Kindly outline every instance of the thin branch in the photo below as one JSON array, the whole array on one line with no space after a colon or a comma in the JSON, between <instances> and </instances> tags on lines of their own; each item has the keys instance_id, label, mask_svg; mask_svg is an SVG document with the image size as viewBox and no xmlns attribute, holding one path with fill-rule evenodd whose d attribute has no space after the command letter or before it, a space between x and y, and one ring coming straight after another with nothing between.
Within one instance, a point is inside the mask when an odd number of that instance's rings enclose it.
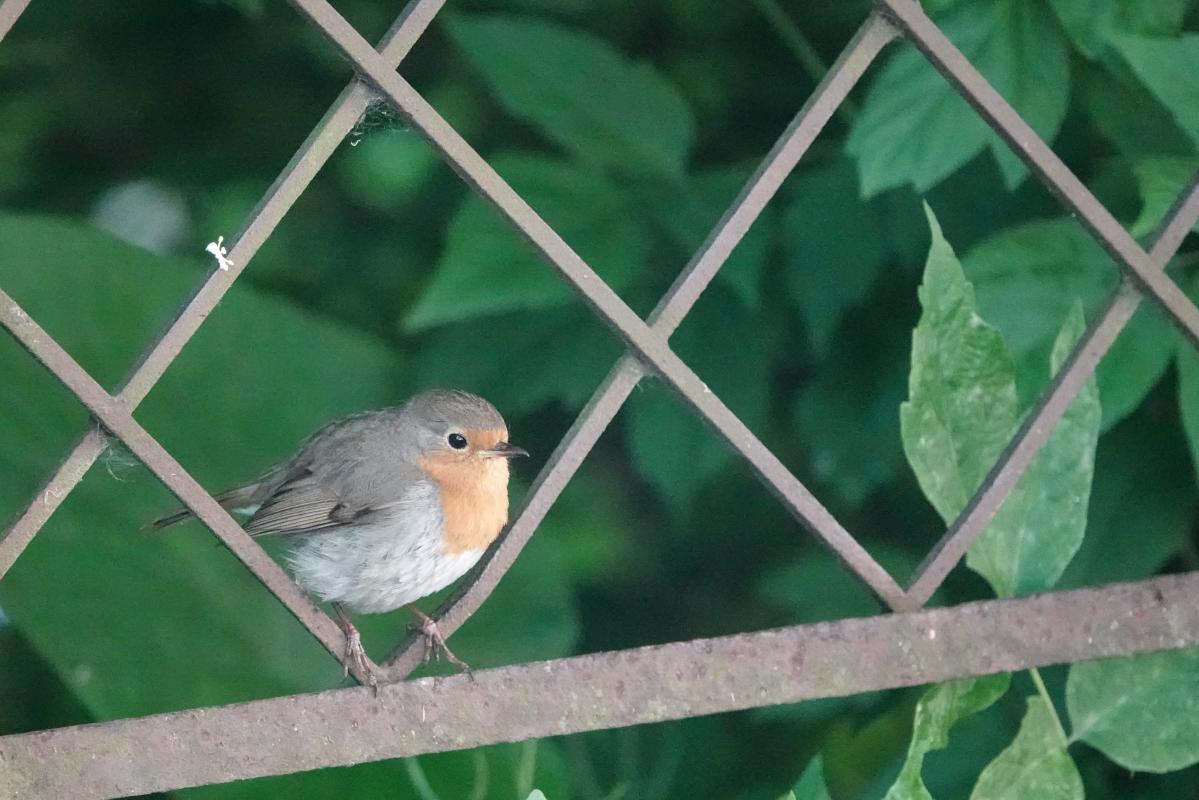
<instances>
[{"instance_id":1,"label":"thin branch","mask_svg":"<svg viewBox=\"0 0 1199 800\"><path fill-rule=\"evenodd\" d=\"M777 0L752 0L755 6L795 58L801 67L814 82L822 81L828 70L828 66L815 47L788 15ZM837 110L847 124L852 124L860 113L854 100L845 98Z\"/></svg>"}]
</instances>

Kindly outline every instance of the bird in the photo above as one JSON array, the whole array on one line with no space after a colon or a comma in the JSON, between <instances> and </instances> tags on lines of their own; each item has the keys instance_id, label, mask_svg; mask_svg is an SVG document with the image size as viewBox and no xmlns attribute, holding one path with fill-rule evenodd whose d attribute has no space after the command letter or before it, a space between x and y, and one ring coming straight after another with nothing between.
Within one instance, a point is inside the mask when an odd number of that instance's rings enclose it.
<instances>
[{"instance_id":1,"label":"bird","mask_svg":"<svg viewBox=\"0 0 1199 800\"><path fill-rule=\"evenodd\" d=\"M376 682L357 630L345 609L360 613L382 613L407 605L419 621L426 643L426 658L439 653L468 673L470 668L450 651L434 620L411 604L453 583L475 565L508 522L509 460L529 453L508 441L508 427L498 410L481 396L460 390L431 390L416 395L402 405L357 413L329 423L305 439L292 457L274 466L254 480L215 496L224 508L250 515L242 527L253 536L283 536L289 546L286 561L297 584L312 597L331 603L346 641L345 662L347 671L351 662L374 686ZM192 516L182 508L150 523L157 530Z\"/></svg>"}]
</instances>

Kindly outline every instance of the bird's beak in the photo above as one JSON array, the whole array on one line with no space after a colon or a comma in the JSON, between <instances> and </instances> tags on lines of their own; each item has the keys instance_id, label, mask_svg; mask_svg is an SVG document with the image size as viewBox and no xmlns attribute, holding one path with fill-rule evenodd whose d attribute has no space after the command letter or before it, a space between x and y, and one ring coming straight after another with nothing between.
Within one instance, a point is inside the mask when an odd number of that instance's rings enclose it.
<instances>
[{"instance_id":1,"label":"bird's beak","mask_svg":"<svg viewBox=\"0 0 1199 800\"><path fill-rule=\"evenodd\" d=\"M509 459L529 455L525 449L505 441L501 441L495 445L492 449L481 451L481 455L487 458L504 458Z\"/></svg>"}]
</instances>

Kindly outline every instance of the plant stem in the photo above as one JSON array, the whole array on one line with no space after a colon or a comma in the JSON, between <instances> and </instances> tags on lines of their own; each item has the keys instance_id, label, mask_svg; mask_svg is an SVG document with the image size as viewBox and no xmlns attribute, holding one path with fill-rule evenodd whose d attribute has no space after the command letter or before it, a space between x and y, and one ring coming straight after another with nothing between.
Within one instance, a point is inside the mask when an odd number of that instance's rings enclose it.
<instances>
[{"instance_id":1,"label":"plant stem","mask_svg":"<svg viewBox=\"0 0 1199 800\"><path fill-rule=\"evenodd\" d=\"M812 80L818 83L825 77L828 67L814 46L790 18L777 0L753 0L754 4ZM857 105L847 97L837 109L847 123L852 123L858 115Z\"/></svg>"},{"instance_id":2,"label":"plant stem","mask_svg":"<svg viewBox=\"0 0 1199 800\"><path fill-rule=\"evenodd\" d=\"M480 750L476 749L473 752L474 777L470 800L485 800L488 794L489 782L489 767L485 754Z\"/></svg>"},{"instance_id":3,"label":"plant stem","mask_svg":"<svg viewBox=\"0 0 1199 800\"><path fill-rule=\"evenodd\" d=\"M1056 728L1061 740L1063 747L1069 746L1070 740L1065 731L1060 717L1055 706L1048 693L1044 683L1037 668L1034 667L1029 669L1030 676L1039 694L1042 698L1051 712Z\"/></svg>"},{"instance_id":4,"label":"plant stem","mask_svg":"<svg viewBox=\"0 0 1199 800\"><path fill-rule=\"evenodd\" d=\"M421 800L442 800L429 782L416 756L403 759L404 767L413 786Z\"/></svg>"},{"instance_id":5,"label":"plant stem","mask_svg":"<svg viewBox=\"0 0 1199 800\"><path fill-rule=\"evenodd\" d=\"M516 783L517 797L523 799L532 792L535 774L538 740L531 739L521 743L519 760L516 775Z\"/></svg>"}]
</instances>

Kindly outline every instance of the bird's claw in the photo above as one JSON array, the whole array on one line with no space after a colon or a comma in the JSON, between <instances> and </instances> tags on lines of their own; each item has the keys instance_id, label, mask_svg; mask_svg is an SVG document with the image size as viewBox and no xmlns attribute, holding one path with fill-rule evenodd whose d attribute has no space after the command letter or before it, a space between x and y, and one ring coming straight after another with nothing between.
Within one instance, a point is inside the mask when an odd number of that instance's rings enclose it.
<instances>
[{"instance_id":1,"label":"bird's claw","mask_svg":"<svg viewBox=\"0 0 1199 800\"><path fill-rule=\"evenodd\" d=\"M343 664L343 677L348 677L352 665L357 673L365 677L367 684L377 690L378 686L376 677L361 641L360 635L356 629L352 629L346 633L345 657Z\"/></svg>"},{"instance_id":2,"label":"bird's claw","mask_svg":"<svg viewBox=\"0 0 1199 800\"><path fill-rule=\"evenodd\" d=\"M425 663L439 659L443 653L447 660L473 679L473 672L468 664L456 656L447 645L445 638L432 618L417 610L412 609L420 621L414 624L413 628L421 633L425 641L425 648L424 659Z\"/></svg>"}]
</instances>

